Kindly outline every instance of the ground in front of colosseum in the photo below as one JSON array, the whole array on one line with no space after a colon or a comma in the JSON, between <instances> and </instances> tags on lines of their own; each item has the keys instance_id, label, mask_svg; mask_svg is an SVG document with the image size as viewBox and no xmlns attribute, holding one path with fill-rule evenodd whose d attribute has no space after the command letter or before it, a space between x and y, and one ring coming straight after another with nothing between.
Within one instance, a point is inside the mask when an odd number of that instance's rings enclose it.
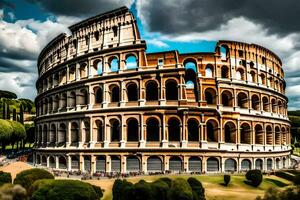
<instances>
[{"instance_id":1,"label":"ground in front of colosseum","mask_svg":"<svg viewBox=\"0 0 300 200\"><path fill-rule=\"evenodd\" d=\"M223 181L223 175L220 174L216 175L188 175L182 174L180 175L168 175L169 178L174 178L178 177L187 178L191 176L195 177L202 182L205 189L206 199L211 200L224 200L222 199L239 200L241 199L246 200L254 200L258 195L263 196L266 189L270 187L274 187L278 188L283 189L287 186L292 184L292 183L284 179L274 176L264 176L264 181L258 188L254 188L244 183L245 178L244 175L231 175L231 180L230 185L226 187L222 185ZM94 185L100 186L101 188L105 190L103 200L112 200L112 187L115 179L104 179L98 180L94 179L86 181ZM14 180L16 174L24 170L32 168L32 166L26 163L22 162L15 162L5 166L0 167L0 171L10 172ZM153 181L164 176L140 176L136 177L127 178L128 181L135 183L142 179L149 181ZM59 177L60 179L63 177Z\"/></svg>"}]
</instances>

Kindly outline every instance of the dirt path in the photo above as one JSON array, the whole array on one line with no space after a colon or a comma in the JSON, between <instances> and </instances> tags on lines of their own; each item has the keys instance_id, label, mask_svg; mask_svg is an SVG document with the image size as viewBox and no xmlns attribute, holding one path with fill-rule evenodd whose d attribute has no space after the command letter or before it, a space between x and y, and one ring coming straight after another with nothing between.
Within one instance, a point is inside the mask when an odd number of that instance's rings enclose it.
<instances>
[{"instance_id":1,"label":"dirt path","mask_svg":"<svg viewBox=\"0 0 300 200\"><path fill-rule=\"evenodd\" d=\"M19 173L25 170L33 168L32 167L32 166L24 162L16 162L12 163L2 167L0 167L0 171L8 172L11 173L12 177L13 181L14 179L18 173Z\"/></svg>"}]
</instances>

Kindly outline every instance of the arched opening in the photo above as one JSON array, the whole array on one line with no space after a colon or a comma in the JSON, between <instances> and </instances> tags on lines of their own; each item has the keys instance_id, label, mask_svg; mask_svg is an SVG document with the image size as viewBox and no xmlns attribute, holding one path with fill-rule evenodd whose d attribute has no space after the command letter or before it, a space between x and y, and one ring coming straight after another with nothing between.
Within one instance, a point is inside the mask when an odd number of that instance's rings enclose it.
<instances>
[{"instance_id":1,"label":"arched opening","mask_svg":"<svg viewBox=\"0 0 300 200\"><path fill-rule=\"evenodd\" d=\"M50 144L52 144L56 142L56 128L55 124L52 124L50 128Z\"/></svg>"},{"instance_id":2,"label":"arched opening","mask_svg":"<svg viewBox=\"0 0 300 200\"><path fill-rule=\"evenodd\" d=\"M139 157L133 156L129 156L128 158L127 156L126 163L126 171L129 172L140 172L141 170L141 164L139 159L137 158Z\"/></svg>"},{"instance_id":3,"label":"arched opening","mask_svg":"<svg viewBox=\"0 0 300 200\"><path fill-rule=\"evenodd\" d=\"M41 160L40 155L37 155L36 158L36 164L41 164Z\"/></svg>"},{"instance_id":4,"label":"arched opening","mask_svg":"<svg viewBox=\"0 0 300 200\"><path fill-rule=\"evenodd\" d=\"M196 80L197 74L196 76L197 70L196 62L193 60L189 60L191 61L188 61L184 63L185 71L185 78L186 88L189 89L196 89Z\"/></svg>"},{"instance_id":5,"label":"arched opening","mask_svg":"<svg viewBox=\"0 0 300 200\"><path fill-rule=\"evenodd\" d=\"M207 139L208 142L218 142L218 125L216 121L214 120L209 120L206 125L206 129Z\"/></svg>"},{"instance_id":6,"label":"arched opening","mask_svg":"<svg viewBox=\"0 0 300 200\"><path fill-rule=\"evenodd\" d=\"M205 69L205 77L208 78L213 78L214 77L213 74L213 66L210 64L208 64Z\"/></svg>"},{"instance_id":7,"label":"arched opening","mask_svg":"<svg viewBox=\"0 0 300 200\"><path fill-rule=\"evenodd\" d=\"M287 143L287 135L286 131L284 127L282 127L281 132L282 137L282 141L283 145L286 145Z\"/></svg>"},{"instance_id":8,"label":"arched opening","mask_svg":"<svg viewBox=\"0 0 300 200\"><path fill-rule=\"evenodd\" d=\"M66 158L62 156L60 156L59 159L59 169L67 169L67 165Z\"/></svg>"},{"instance_id":9,"label":"arched opening","mask_svg":"<svg viewBox=\"0 0 300 200\"><path fill-rule=\"evenodd\" d=\"M84 171L89 172L91 171L91 156L84 156Z\"/></svg>"},{"instance_id":10,"label":"arched opening","mask_svg":"<svg viewBox=\"0 0 300 200\"><path fill-rule=\"evenodd\" d=\"M259 170L263 170L263 160L261 159L256 159L255 164L255 169Z\"/></svg>"},{"instance_id":11,"label":"arched opening","mask_svg":"<svg viewBox=\"0 0 300 200\"><path fill-rule=\"evenodd\" d=\"M245 80L245 76L244 69L240 68L238 70L237 68L236 75L236 79L239 80Z\"/></svg>"},{"instance_id":12,"label":"arched opening","mask_svg":"<svg viewBox=\"0 0 300 200\"><path fill-rule=\"evenodd\" d=\"M255 144L261 144L262 146L263 142L263 130L261 125L259 124L258 123L255 127Z\"/></svg>"},{"instance_id":13,"label":"arched opening","mask_svg":"<svg viewBox=\"0 0 300 200\"><path fill-rule=\"evenodd\" d=\"M216 92L215 90L211 88L207 88L205 91L205 99L208 105L216 105Z\"/></svg>"},{"instance_id":14,"label":"arched opening","mask_svg":"<svg viewBox=\"0 0 300 200\"><path fill-rule=\"evenodd\" d=\"M221 71L221 77L224 78L229 78L229 71L227 66L222 66Z\"/></svg>"},{"instance_id":15,"label":"arched opening","mask_svg":"<svg viewBox=\"0 0 300 200\"><path fill-rule=\"evenodd\" d=\"M232 93L229 91L227 90L222 92L222 96L220 97L222 97L221 102L222 100L222 105L225 106L229 106L231 107L233 105L232 102L233 97L232 99Z\"/></svg>"},{"instance_id":16,"label":"arched opening","mask_svg":"<svg viewBox=\"0 0 300 200\"><path fill-rule=\"evenodd\" d=\"M138 121L134 118L132 118L127 121L127 141L139 141L139 126Z\"/></svg>"},{"instance_id":17,"label":"arched opening","mask_svg":"<svg viewBox=\"0 0 300 200\"><path fill-rule=\"evenodd\" d=\"M223 45L220 47L220 50L221 60L227 60L227 59L229 56L229 51L227 46Z\"/></svg>"},{"instance_id":18,"label":"arched opening","mask_svg":"<svg viewBox=\"0 0 300 200\"><path fill-rule=\"evenodd\" d=\"M151 118L149 119L148 119L146 123L147 127L147 135L146 140L149 141L159 141L160 139L159 134L160 136L159 129L160 131L159 121L155 118Z\"/></svg>"},{"instance_id":19,"label":"arched opening","mask_svg":"<svg viewBox=\"0 0 300 200\"><path fill-rule=\"evenodd\" d=\"M44 125L43 130L43 143L45 143L45 145L48 141L48 129L47 125Z\"/></svg>"},{"instance_id":20,"label":"arched opening","mask_svg":"<svg viewBox=\"0 0 300 200\"><path fill-rule=\"evenodd\" d=\"M268 158L270 159L267 159L267 170L270 171L271 171L273 167L272 166L272 159Z\"/></svg>"},{"instance_id":21,"label":"arched opening","mask_svg":"<svg viewBox=\"0 0 300 200\"><path fill-rule=\"evenodd\" d=\"M68 100L70 109L71 108L76 108L76 94L73 90L70 94Z\"/></svg>"},{"instance_id":22,"label":"arched opening","mask_svg":"<svg viewBox=\"0 0 300 200\"><path fill-rule=\"evenodd\" d=\"M280 159L278 158L276 158L276 169L280 169Z\"/></svg>"},{"instance_id":23,"label":"arched opening","mask_svg":"<svg viewBox=\"0 0 300 200\"><path fill-rule=\"evenodd\" d=\"M188 141L198 141L198 143L200 139L199 128L199 124L197 120L195 119L189 119L187 125L188 123Z\"/></svg>"},{"instance_id":24,"label":"arched opening","mask_svg":"<svg viewBox=\"0 0 300 200\"><path fill-rule=\"evenodd\" d=\"M261 83L262 85L266 85L266 79L264 74L262 74L260 75Z\"/></svg>"},{"instance_id":25,"label":"arched opening","mask_svg":"<svg viewBox=\"0 0 300 200\"><path fill-rule=\"evenodd\" d=\"M193 156L189 158L188 165L189 172L202 172L202 160L200 158L196 156Z\"/></svg>"},{"instance_id":26,"label":"arched opening","mask_svg":"<svg viewBox=\"0 0 300 200\"><path fill-rule=\"evenodd\" d=\"M117 57L113 57L109 59L109 65L111 72L118 72L119 70L119 61Z\"/></svg>"},{"instance_id":27,"label":"arched opening","mask_svg":"<svg viewBox=\"0 0 300 200\"><path fill-rule=\"evenodd\" d=\"M176 81L172 80L168 80L166 83L166 100L178 100L178 86Z\"/></svg>"},{"instance_id":28,"label":"arched opening","mask_svg":"<svg viewBox=\"0 0 300 200\"><path fill-rule=\"evenodd\" d=\"M168 135L169 141L178 141L179 143L180 139L180 133L181 135L180 126L180 121L176 118L172 118L168 120Z\"/></svg>"},{"instance_id":29,"label":"arched opening","mask_svg":"<svg viewBox=\"0 0 300 200\"><path fill-rule=\"evenodd\" d=\"M71 156L71 169L74 170L79 170L80 169L79 165L80 165L79 157L77 156Z\"/></svg>"},{"instance_id":30,"label":"arched opening","mask_svg":"<svg viewBox=\"0 0 300 200\"><path fill-rule=\"evenodd\" d=\"M275 129L275 143L276 145L280 145L281 143L281 139L280 135L281 137L280 132L280 128L277 126Z\"/></svg>"},{"instance_id":31,"label":"arched opening","mask_svg":"<svg viewBox=\"0 0 300 200\"><path fill-rule=\"evenodd\" d=\"M77 123L76 122L72 122L71 127L71 146L77 146L79 141L79 128Z\"/></svg>"},{"instance_id":32,"label":"arched opening","mask_svg":"<svg viewBox=\"0 0 300 200\"><path fill-rule=\"evenodd\" d=\"M85 140L84 141L85 143L89 143L91 141L90 134L90 125L89 120L88 122L87 120L83 122L82 131L83 131L82 136L85 136Z\"/></svg>"},{"instance_id":33,"label":"arched opening","mask_svg":"<svg viewBox=\"0 0 300 200\"><path fill-rule=\"evenodd\" d=\"M249 124L247 123L243 123L241 126L240 135L241 133L240 138L240 143L245 144L251 144L251 129Z\"/></svg>"},{"instance_id":34,"label":"arched opening","mask_svg":"<svg viewBox=\"0 0 300 200\"><path fill-rule=\"evenodd\" d=\"M250 81L254 83L256 82L256 73L253 71L251 71L250 74Z\"/></svg>"},{"instance_id":35,"label":"arched opening","mask_svg":"<svg viewBox=\"0 0 300 200\"><path fill-rule=\"evenodd\" d=\"M65 111L64 110L66 109L67 105L67 94L66 93L62 93L61 95L60 102L60 106L61 110Z\"/></svg>"},{"instance_id":36,"label":"arched opening","mask_svg":"<svg viewBox=\"0 0 300 200\"><path fill-rule=\"evenodd\" d=\"M127 85L127 93L128 101L137 101L138 99L138 89L136 84L135 83L131 83Z\"/></svg>"},{"instance_id":37,"label":"arched opening","mask_svg":"<svg viewBox=\"0 0 300 200\"><path fill-rule=\"evenodd\" d=\"M268 125L266 128L266 144L268 145L272 145L273 143L273 134L272 127Z\"/></svg>"},{"instance_id":38,"label":"arched opening","mask_svg":"<svg viewBox=\"0 0 300 200\"><path fill-rule=\"evenodd\" d=\"M110 121L111 131L111 141L113 142L117 142L121 140L120 133L120 124L118 120L114 119Z\"/></svg>"},{"instance_id":39,"label":"arched opening","mask_svg":"<svg viewBox=\"0 0 300 200\"><path fill-rule=\"evenodd\" d=\"M103 72L103 67L102 60L96 60L96 62L95 60L93 65L94 71L95 73L92 74L101 75Z\"/></svg>"},{"instance_id":40,"label":"arched opening","mask_svg":"<svg viewBox=\"0 0 300 200\"><path fill-rule=\"evenodd\" d=\"M251 101L252 103L252 109L258 111L260 110L260 104L259 97L256 95L252 95Z\"/></svg>"},{"instance_id":41,"label":"arched opening","mask_svg":"<svg viewBox=\"0 0 300 200\"><path fill-rule=\"evenodd\" d=\"M161 172L163 171L163 167L162 160L157 156L150 156L147 160L147 171L150 172Z\"/></svg>"},{"instance_id":42,"label":"arched opening","mask_svg":"<svg viewBox=\"0 0 300 200\"><path fill-rule=\"evenodd\" d=\"M241 108L248 108L248 97L244 92L240 92L239 94L238 92L238 106Z\"/></svg>"},{"instance_id":43,"label":"arched opening","mask_svg":"<svg viewBox=\"0 0 300 200\"><path fill-rule=\"evenodd\" d=\"M103 125L102 121L100 120L96 120L95 122L96 128L97 138L97 142L103 142L104 140Z\"/></svg>"},{"instance_id":44,"label":"arched opening","mask_svg":"<svg viewBox=\"0 0 300 200\"><path fill-rule=\"evenodd\" d=\"M218 159L214 157L211 157L207 159L207 172L219 172L219 161Z\"/></svg>"},{"instance_id":45,"label":"arched opening","mask_svg":"<svg viewBox=\"0 0 300 200\"><path fill-rule=\"evenodd\" d=\"M49 167L52 168L56 168L55 158L52 156L50 156L49 159Z\"/></svg>"},{"instance_id":46,"label":"arched opening","mask_svg":"<svg viewBox=\"0 0 300 200\"><path fill-rule=\"evenodd\" d=\"M269 112L269 101L267 97L263 97L262 102L263 100L263 109L265 112Z\"/></svg>"},{"instance_id":47,"label":"arched opening","mask_svg":"<svg viewBox=\"0 0 300 200\"><path fill-rule=\"evenodd\" d=\"M181 158L177 156L172 156L169 160L169 170L174 172L178 172L182 171L183 167Z\"/></svg>"},{"instance_id":48,"label":"arched opening","mask_svg":"<svg viewBox=\"0 0 300 200\"><path fill-rule=\"evenodd\" d=\"M60 124L58 132L58 145L61 146L59 145L64 145L66 142L66 125L62 123L63 124Z\"/></svg>"},{"instance_id":49,"label":"arched opening","mask_svg":"<svg viewBox=\"0 0 300 200\"><path fill-rule=\"evenodd\" d=\"M47 166L47 160L46 156L42 156L42 164L41 162L42 166Z\"/></svg>"},{"instance_id":50,"label":"arched opening","mask_svg":"<svg viewBox=\"0 0 300 200\"><path fill-rule=\"evenodd\" d=\"M251 161L248 159L243 159L241 163L241 170L243 171L247 171L251 169Z\"/></svg>"},{"instance_id":51,"label":"arched opening","mask_svg":"<svg viewBox=\"0 0 300 200\"><path fill-rule=\"evenodd\" d=\"M53 103L53 111L55 114L58 110L58 106L59 108L58 104L59 106L59 97L57 94L54 98Z\"/></svg>"},{"instance_id":52,"label":"arched opening","mask_svg":"<svg viewBox=\"0 0 300 200\"><path fill-rule=\"evenodd\" d=\"M120 91L118 86L116 85L115 85L111 87L111 102L116 103L120 101Z\"/></svg>"},{"instance_id":53,"label":"arched opening","mask_svg":"<svg viewBox=\"0 0 300 200\"><path fill-rule=\"evenodd\" d=\"M87 70L86 72L87 65L84 63L83 62L80 66L79 70L80 72L80 78L82 79L87 77L87 72L86 74Z\"/></svg>"},{"instance_id":54,"label":"arched opening","mask_svg":"<svg viewBox=\"0 0 300 200\"><path fill-rule=\"evenodd\" d=\"M117 156L111 156L111 172L120 172L121 170L121 159Z\"/></svg>"},{"instance_id":55,"label":"arched opening","mask_svg":"<svg viewBox=\"0 0 300 200\"><path fill-rule=\"evenodd\" d=\"M231 159L226 159L225 164L225 172L233 172L237 171L237 162L233 159L229 158Z\"/></svg>"},{"instance_id":56,"label":"arched opening","mask_svg":"<svg viewBox=\"0 0 300 200\"><path fill-rule=\"evenodd\" d=\"M79 103L80 105L84 105L87 106L88 105L88 101L89 97L88 99L88 93L86 89L81 89L80 92L79 99Z\"/></svg>"},{"instance_id":57,"label":"arched opening","mask_svg":"<svg viewBox=\"0 0 300 200\"><path fill-rule=\"evenodd\" d=\"M275 99L272 99L271 101L272 107L272 111L273 113L277 113L276 105L277 107Z\"/></svg>"},{"instance_id":58,"label":"arched opening","mask_svg":"<svg viewBox=\"0 0 300 200\"><path fill-rule=\"evenodd\" d=\"M236 129L237 131L235 124L232 122L227 122L224 127L225 137L225 142L228 143L236 143Z\"/></svg>"},{"instance_id":59,"label":"arched opening","mask_svg":"<svg viewBox=\"0 0 300 200\"><path fill-rule=\"evenodd\" d=\"M98 104L102 103L103 101L103 91L101 87L98 87L94 89L95 97L95 103Z\"/></svg>"},{"instance_id":60,"label":"arched opening","mask_svg":"<svg viewBox=\"0 0 300 200\"><path fill-rule=\"evenodd\" d=\"M96 159L96 172L105 172L106 170L106 160L105 156L97 156Z\"/></svg>"},{"instance_id":61,"label":"arched opening","mask_svg":"<svg viewBox=\"0 0 300 200\"><path fill-rule=\"evenodd\" d=\"M282 103L279 99L278 101L278 105L277 103L278 107L278 114L282 114Z\"/></svg>"},{"instance_id":62,"label":"arched opening","mask_svg":"<svg viewBox=\"0 0 300 200\"><path fill-rule=\"evenodd\" d=\"M284 157L282 162L283 166L283 168L286 168L286 158Z\"/></svg>"},{"instance_id":63,"label":"arched opening","mask_svg":"<svg viewBox=\"0 0 300 200\"><path fill-rule=\"evenodd\" d=\"M137 64L137 59L134 55L130 55L126 57L126 62L125 60L126 64L126 68L129 69L136 69L138 67Z\"/></svg>"},{"instance_id":64,"label":"arched opening","mask_svg":"<svg viewBox=\"0 0 300 200\"><path fill-rule=\"evenodd\" d=\"M154 81L148 81L146 84L146 100L149 101L157 101L158 99L158 86L156 82Z\"/></svg>"}]
</instances>

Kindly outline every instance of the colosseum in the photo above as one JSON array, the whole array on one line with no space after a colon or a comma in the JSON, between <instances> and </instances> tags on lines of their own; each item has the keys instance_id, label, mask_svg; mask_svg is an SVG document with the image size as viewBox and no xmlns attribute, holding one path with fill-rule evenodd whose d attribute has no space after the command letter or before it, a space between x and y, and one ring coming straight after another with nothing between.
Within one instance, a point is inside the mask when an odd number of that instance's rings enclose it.
<instances>
[{"instance_id":1,"label":"colosseum","mask_svg":"<svg viewBox=\"0 0 300 200\"><path fill-rule=\"evenodd\" d=\"M152 173L166 172L207 173L240 172L255 169L267 171L290 167L290 126L287 114L287 98L285 94L286 84L280 58L271 51L259 45L233 41L218 41L214 52L182 53L176 50L152 53L146 53L147 43L142 40L134 16L128 8L123 7L118 9L90 18L69 27L71 34L61 34L49 43L41 52L38 59L38 69L39 77L36 84L38 92L36 99L37 114L36 123L37 130L34 152L34 162L38 165L59 170L91 172L116 172L127 173L131 172Z\"/></svg>"}]
</instances>

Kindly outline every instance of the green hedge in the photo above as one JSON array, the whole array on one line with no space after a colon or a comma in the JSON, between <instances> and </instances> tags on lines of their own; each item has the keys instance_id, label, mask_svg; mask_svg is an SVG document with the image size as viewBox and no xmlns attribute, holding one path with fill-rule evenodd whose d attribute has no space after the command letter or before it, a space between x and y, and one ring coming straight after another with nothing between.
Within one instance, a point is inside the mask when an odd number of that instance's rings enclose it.
<instances>
[{"instance_id":1,"label":"green hedge","mask_svg":"<svg viewBox=\"0 0 300 200\"><path fill-rule=\"evenodd\" d=\"M193 193L193 200L205 200L205 190L202 185L202 183L195 178L193 177L191 177L187 180L192 189Z\"/></svg>"},{"instance_id":2,"label":"green hedge","mask_svg":"<svg viewBox=\"0 0 300 200\"><path fill-rule=\"evenodd\" d=\"M1 186L6 183L12 183L12 179L11 174L6 172L0 171L0 186Z\"/></svg>"},{"instance_id":3,"label":"green hedge","mask_svg":"<svg viewBox=\"0 0 300 200\"><path fill-rule=\"evenodd\" d=\"M275 175L279 177L287 180L292 181L294 180L294 175L292 175L283 171L277 171L276 170Z\"/></svg>"},{"instance_id":4,"label":"green hedge","mask_svg":"<svg viewBox=\"0 0 300 200\"><path fill-rule=\"evenodd\" d=\"M57 180L45 179L43 180L39 180L34 183L31 188L29 194L31 196L31 200L98 200L102 198L103 194L101 188L92 185L88 183L77 180Z\"/></svg>"},{"instance_id":5,"label":"green hedge","mask_svg":"<svg viewBox=\"0 0 300 200\"><path fill-rule=\"evenodd\" d=\"M249 170L246 174L246 179L247 179L249 184L255 187L258 187L261 183L263 179L263 176L261 171L260 170L256 170L257 169L253 170Z\"/></svg>"},{"instance_id":6,"label":"green hedge","mask_svg":"<svg viewBox=\"0 0 300 200\"><path fill-rule=\"evenodd\" d=\"M42 179L54 179L54 176L49 172L43 169L39 169L38 168L34 169L31 169L20 172L22 173L17 174L16 178L14 180L14 184L19 184L25 188L27 190L29 190L30 186L36 181Z\"/></svg>"},{"instance_id":7,"label":"green hedge","mask_svg":"<svg viewBox=\"0 0 300 200\"><path fill-rule=\"evenodd\" d=\"M191 187L187 182L187 181L181 178L178 178L173 181L170 189L168 192L168 199L171 200L193 200L193 192Z\"/></svg>"}]
</instances>

